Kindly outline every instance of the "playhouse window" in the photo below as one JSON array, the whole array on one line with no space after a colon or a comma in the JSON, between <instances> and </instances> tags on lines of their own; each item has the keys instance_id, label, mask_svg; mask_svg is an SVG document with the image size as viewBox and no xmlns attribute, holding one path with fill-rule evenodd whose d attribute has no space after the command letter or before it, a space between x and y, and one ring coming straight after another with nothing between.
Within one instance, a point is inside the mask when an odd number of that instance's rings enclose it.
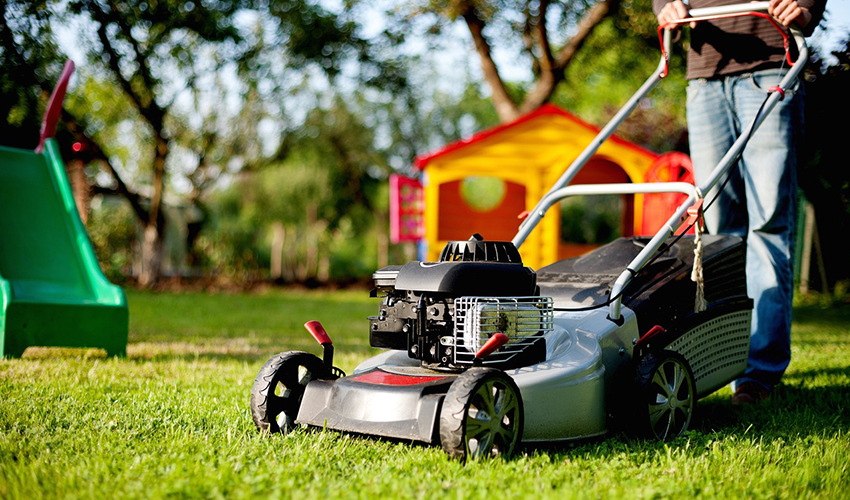
<instances>
[{"instance_id":1,"label":"playhouse window","mask_svg":"<svg viewBox=\"0 0 850 500\"><path fill-rule=\"evenodd\" d=\"M463 201L472 209L478 212L488 212L499 206L503 201L507 192L507 187L505 182L500 178L488 176L472 176L464 178L460 184L460 194Z\"/></svg>"}]
</instances>

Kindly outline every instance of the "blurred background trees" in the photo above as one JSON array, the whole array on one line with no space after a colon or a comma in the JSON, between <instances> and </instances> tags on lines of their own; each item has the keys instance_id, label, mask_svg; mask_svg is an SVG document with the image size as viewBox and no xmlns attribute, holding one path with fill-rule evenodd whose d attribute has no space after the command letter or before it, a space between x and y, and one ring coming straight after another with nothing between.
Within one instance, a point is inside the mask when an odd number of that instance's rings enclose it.
<instances>
[{"instance_id":1,"label":"blurred background trees","mask_svg":"<svg viewBox=\"0 0 850 500\"><path fill-rule=\"evenodd\" d=\"M660 56L650 0L444 1L403 0L382 3L293 0L40 0L0 2L0 141L5 145L34 148L45 102L66 58L73 57L79 68L70 89L57 138L72 175L102 265L112 280L131 278L148 287L166 275L215 277L238 283L265 280L307 284L363 280L377 266L413 258L413 248L388 245L386 177L393 172L411 174L414 157L552 101L592 124L603 125L655 67ZM683 111L684 71L674 71L617 134L655 151L687 150ZM821 210L847 215L847 177L832 139L812 141L803 185ZM846 49L811 65L814 110L839 109L830 98L848 103L840 91L847 77ZM607 215L594 218L581 215L592 208L573 207L581 224L571 231L591 239L609 237ZM683 68L683 49L680 43L671 64ZM838 128L816 128L811 137L827 137Z\"/></svg>"}]
</instances>

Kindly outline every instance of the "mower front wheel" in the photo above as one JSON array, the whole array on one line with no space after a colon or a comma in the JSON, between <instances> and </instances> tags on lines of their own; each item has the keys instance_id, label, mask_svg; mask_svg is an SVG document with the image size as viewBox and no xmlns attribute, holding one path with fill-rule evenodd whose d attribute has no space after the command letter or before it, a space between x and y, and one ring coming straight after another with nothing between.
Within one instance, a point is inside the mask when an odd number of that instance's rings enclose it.
<instances>
[{"instance_id":1,"label":"mower front wheel","mask_svg":"<svg viewBox=\"0 0 850 500\"><path fill-rule=\"evenodd\" d=\"M664 441L681 436L688 429L693 417L697 399L693 372L684 357L673 351L664 350L646 355L638 364L636 375L635 423L637 434Z\"/></svg>"},{"instance_id":2,"label":"mower front wheel","mask_svg":"<svg viewBox=\"0 0 850 500\"><path fill-rule=\"evenodd\" d=\"M252 418L259 431L271 433L286 433L294 428L296 419L307 384L314 378L327 378L327 371L321 359L310 353L295 351L288 351L274 356L263 365L255 379L252 388L250 402Z\"/></svg>"},{"instance_id":3,"label":"mower front wheel","mask_svg":"<svg viewBox=\"0 0 850 500\"><path fill-rule=\"evenodd\" d=\"M440 437L443 450L450 456L457 459L494 457L501 456L506 458L512 455L520 443L523 426L523 406L519 390L514 381L501 370L475 367L461 374L451 385L444 400L440 417Z\"/></svg>"}]
</instances>

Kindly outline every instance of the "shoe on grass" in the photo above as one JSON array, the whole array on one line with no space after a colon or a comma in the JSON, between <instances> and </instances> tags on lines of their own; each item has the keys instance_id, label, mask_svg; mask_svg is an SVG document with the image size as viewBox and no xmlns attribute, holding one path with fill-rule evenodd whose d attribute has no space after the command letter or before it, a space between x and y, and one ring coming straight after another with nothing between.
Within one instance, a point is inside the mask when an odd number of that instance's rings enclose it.
<instances>
[{"instance_id":1,"label":"shoe on grass","mask_svg":"<svg viewBox=\"0 0 850 500\"><path fill-rule=\"evenodd\" d=\"M738 384L732 397L732 405L744 405L757 403L768 399L769 395L769 390L757 382L746 382Z\"/></svg>"}]
</instances>

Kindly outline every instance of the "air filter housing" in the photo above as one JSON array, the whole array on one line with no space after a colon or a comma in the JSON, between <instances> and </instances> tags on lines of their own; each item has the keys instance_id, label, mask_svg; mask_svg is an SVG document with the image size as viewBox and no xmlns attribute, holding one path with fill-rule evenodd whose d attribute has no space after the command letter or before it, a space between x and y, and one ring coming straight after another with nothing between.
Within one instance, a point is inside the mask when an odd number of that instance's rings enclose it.
<instances>
[{"instance_id":1,"label":"air filter housing","mask_svg":"<svg viewBox=\"0 0 850 500\"><path fill-rule=\"evenodd\" d=\"M480 234L475 233L468 241L449 241L442 251L439 260L441 262L486 262L501 263L522 264L521 257L516 247L512 242L498 241L484 241Z\"/></svg>"}]
</instances>

